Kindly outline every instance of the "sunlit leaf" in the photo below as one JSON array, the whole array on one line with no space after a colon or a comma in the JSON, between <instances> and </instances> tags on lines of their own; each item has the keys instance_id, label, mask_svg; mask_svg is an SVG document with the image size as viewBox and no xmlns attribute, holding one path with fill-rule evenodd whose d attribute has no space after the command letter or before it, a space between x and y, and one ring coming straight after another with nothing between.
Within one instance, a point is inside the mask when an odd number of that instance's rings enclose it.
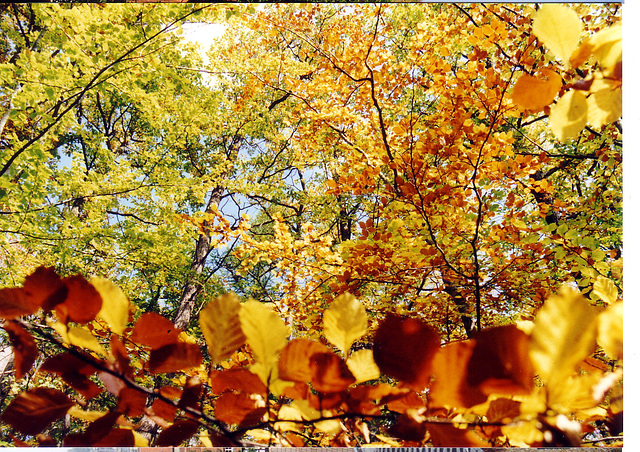
<instances>
[{"instance_id":1,"label":"sunlit leaf","mask_svg":"<svg viewBox=\"0 0 640 452\"><path fill-rule=\"evenodd\" d=\"M599 128L605 125L613 122L621 118L622 114L622 89L606 89L592 93L587 99L588 112L587 117L588 123L595 127Z\"/></svg>"},{"instance_id":2,"label":"sunlit leaf","mask_svg":"<svg viewBox=\"0 0 640 452\"><path fill-rule=\"evenodd\" d=\"M114 333L121 334L127 326L129 313L129 301L119 287L107 279L97 277L91 279L90 282L96 289L102 298L102 307L97 316L103 319Z\"/></svg>"},{"instance_id":3,"label":"sunlit leaf","mask_svg":"<svg viewBox=\"0 0 640 452\"><path fill-rule=\"evenodd\" d=\"M245 394L229 393L225 393L216 400L214 406L214 411L217 419L228 424L243 426L250 426L258 424L262 419L266 411L264 403L259 397L253 397Z\"/></svg>"},{"instance_id":4,"label":"sunlit leaf","mask_svg":"<svg viewBox=\"0 0 640 452\"><path fill-rule=\"evenodd\" d=\"M98 340L87 328L72 326L67 329L67 339L70 344L92 351L103 357L107 354L104 348Z\"/></svg>"},{"instance_id":5,"label":"sunlit leaf","mask_svg":"<svg viewBox=\"0 0 640 452\"><path fill-rule=\"evenodd\" d=\"M0 417L2 421L10 425L16 430L27 435L36 435L45 429L49 424L65 415L69 409L73 406L73 402L63 393L55 389L43 387L37 387L23 392L14 398L9 404Z\"/></svg>"},{"instance_id":6,"label":"sunlit leaf","mask_svg":"<svg viewBox=\"0 0 640 452\"><path fill-rule=\"evenodd\" d=\"M368 323L366 311L360 302L352 295L348 293L344 293L333 300L329 308L325 311L323 316L324 334L328 341L337 347L346 355L354 341L363 336L367 331Z\"/></svg>"},{"instance_id":7,"label":"sunlit leaf","mask_svg":"<svg viewBox=\"0 0 640 452\"><path fill-rule=\"evenodd\" d=\"M234 294L227 294L218 297L208 303L200 313L199 318L199 324L206 341L210 357L213 363L218 363L225 359L229 358L233 353L243 345L245 341L245 337L241 327L238 314L241 306L237 298Z\"/></svg>"},{"instance_id":8,"label":"sunlit leaf","mask_svg":"<svg viewBox=\"0 0 640 452\"><path fill-rule=\"evenodd\" d=\"M242 330L247 339L248 344L250 345L257 364L262 366L261 371L257 372L265 384L268 379L271 367L277 362L279 353L286 344L289 333L289 329L281 318L274 312L262 304L256 301L250 300L243 304L239 313Z\"/></svg>"},{"instance_id":9,"label":"sunlit leaf","mask_svg":"<svg viewBox=\"0 0 640 452\"><path fill-rule=\"evenodd\" d=\"M598 316L598 329L597 342L608 356L614 359L623 359L623 302L615 302Z\"/></svg>"},{"instance_id":10,"label":"sunlit leaf","mask_svg":"<svg viewBox=\"0 0 640 452\"><path fill-rule=\"evenodd\" d=\"M278 366L279 372L279 377L284 380L303 382L307 382L311 380L310 358L315 354L330 352L329 348L318 342L307 339L297 338L288 343L284 348L281 353Z\"/></svg>"},{"instance_id":11,"label":"sunlit leaf","mask_svg":"<svg viewBox=\"0 0 640 452\"><path fill-rule=\"evenodd\" d=\"M572 54L577 47L583 30L582 22L576 12L566 6L557 4L544 4L535 15L532 28L533 33L540 39L542 43L550 49L552 53L564 62L568 63Z\"/></svg>"},{"instance_id":12,"label":"sunlit leaf","mask_svg":"<svg viewBox=\"0 0 640 452\"><path fill-rule=\"evenodd\" d=\"M547 299L537 315L534 328L531 335L531 359L539 376L551 386L551 381L561 381L574 372L578 364L594 351L596 344L596 323L597 311L580 294L566 288L558 294Z\"/></svg>"},{"instance_id":13,"label":"sunlit leaf","mask_svg":"<svg viewBox=\"0 0 640 452\"><path fill-rule=\"evenodd\" d=\"M356 382L359 383L376 379L380 377L380 370L375 362L373 355L373 351L369 349L363 349L352 353L346 362L349 369L356 379Z\"/></svg>"},{"instance_id":14,"label":"sunlit leaf","mask_svg":"<svg viewBox=\"0 0 640 452\"><path fill-rule=\"evenodd\" d=\"M613 76L614 78L621 79L621 70L618 66L622 65L622 27L620 23L617 23L600 31L590 38L590 42L593 47L592 53L607 76Z\"/></svg>"},{"instance_id":15,"label":"sunlit leaf","mask_svg":"<svg viewBox=\"0 0 640 452\"><path fill-rule=\"evenodd\" d=\"M562 77L557 73L549 69L543 69L537 78L524 73L520 77L516 83L513 90L512 97L513 101L521 107L528 110L537 111L548 105L552 102L562 86Z\"/></svg>"},{"instance_id":16,"label":"sunlit leaf","mask_svg":"<svg viewBox=\"0 0 640 452\"><path fill-rule=\"evenodd\" d=\"M164 317L156 313L150 312L143 314L137 321L134 326L131 336L131 340L142 345L148 346L153 349L157 349L167 345L178 343L180 330L176 329L172 322Z\"/></svg>"},{"instance_id":17,"label":"sunlit leaf","mask_svg":"<svg viewBox=\"0 0 640 452\"><path fill-rule=\"evenodd\" d=\"M102 306L102 298L96 289L81 275L74 275L63 280L68 290L67 296L64 301L55 305L55 311L61 322L66 323L70 321L82 324L87 323L95 319Z\"/></svg>"},{"instance_id":18,"label":"sunlit leaf","mask_svg":"<svg viewBox=\"0 0 640 452\"><path fill-rule=\"evenodd\" d=\"M244 368L236 368L225 370L212 370L210 377L210 390L215 394L221 394L226 391L236 391L248 394L267 394L267 388L257 375Z\"/></svg>"},{"instance_id":19,"label":"sunlit leaf","mask_svg":"<svg viewBox=\"0 0 640 452\"><path fill-rule=\"evenodd\" d=\"M618 298L618 290L614 283L609 279L600 275L596 279L596 280L593 286L593 292L603 301L608 305L610 305L616 302Z\"/></svg>"},{"instance_id":20,"label":"sunlit leaf","mask_svg":"<svg viewBox=\"0 0 640 452\"><path fill-rule=\"evenodd\" d=\"M576 137L585 126L588 118L588 105L586 97L581 91L575 90L571 90L563 95L557 103L551 107L549 118L549 124L555 136L562 142Z\"/></svg>"},{"instance_id":21,"label":"sunlit leaf","mask_svg":"<svg viewBox=\"0 0 640 452\"><path fill-rule=\"evenodd\" d=\"M180 343L175 344L169 344L151 351L150 357L148 363L149 371L153 373L162 373L182 371L198 367L202 362L202 355L198 344Z\"/></svg>"}]
</instances>

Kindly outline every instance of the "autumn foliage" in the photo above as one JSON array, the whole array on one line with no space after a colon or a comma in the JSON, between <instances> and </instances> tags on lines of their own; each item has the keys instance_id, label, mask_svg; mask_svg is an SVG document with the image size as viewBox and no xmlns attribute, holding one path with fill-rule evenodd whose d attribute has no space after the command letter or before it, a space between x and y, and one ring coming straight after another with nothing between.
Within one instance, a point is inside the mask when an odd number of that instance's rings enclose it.
<instances>
[{"instance_id":1,"label":"autumn foliage","mask_svg":"<svg viewBox=\"0 0 640 452\"><path fill-rule=\"evenodd\" d=\"M0 111L0 287L0 364L0 445L129 446L581 446L622 444L622 30L619 4L267 4L6 4L0 9ZM189 39L200 27L207 32L205 50Z\"/></svg>"},{"instance_id":2,"label":"autumn foliage","mask_svg":"<svg viewBox=\"0 0 640 452\"><path fill-rule=\"evenodd\" d=\"M599 293L607 308L592 307L579 293L567 289L547 300L534 321L496 327L477 332L473 339L445 344L434 329L420 320L388 314L373 332L368 331L368 315L358 300L348 293L335 298L323 315L324 327L321 341L292 336L284 321L266 306L252 300L241 302L231 294L215 298L201 311L199 322L207 345L205 354L197 340L174 327L171 321L155 313L139 313L116 288L100 278L90 282L79 276L61 279L50 268L40 268L20 287L0 290L0 313L14 349L17 379L24 377L41 357L38 345L52 347L36 372L57 375L64 384L23 390L5 407L0 419L15 429L14 440L19 445L32 438L47 445L49 426L68 414L82 422L80 429L61 438L63 445L108 446L148 445L148 440L135 430L142 416L147 416L163 427L153 444L178 446L193 437L201 445L232 445L250 443L296 446L307 444L349 446L356 444L488 446L579 445L595 421L606 422L613 430L621 428L621 369L591 357L599 346L611 361L622 363L622 310L615 291L608 287ZM24 311L34 314L55 312L48 325L17 319L15 314ZM145 386L150 374L166 374L166 384L158 388ZM93 400L107 392L111 407L92 408ZM90 316L82 304L85 299L96 307Z\"/></svg>"}]
</instances>

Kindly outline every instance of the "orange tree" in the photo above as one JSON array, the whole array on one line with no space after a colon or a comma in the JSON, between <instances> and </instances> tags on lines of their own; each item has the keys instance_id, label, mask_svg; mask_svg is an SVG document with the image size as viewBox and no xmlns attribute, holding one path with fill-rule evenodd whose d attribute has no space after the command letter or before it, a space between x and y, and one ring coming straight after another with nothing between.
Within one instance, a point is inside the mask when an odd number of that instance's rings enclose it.
<instances>
[{"instance_id":1,"label":"orange tree","mask_svg":"<svg viewBox=\"0 0 640 452\"><path fill-rule=\"evenodd\" d=\"M176 230L198 240L190 271L170 282L183 285L173 320L135 307L115 285L99 277L68 276L69 268L38 267L21 286L0 291L0 314L14 352L15 381L7 392L2 417L5 440L14 444L117 445L395 445L554 446L621 442L622 303L621 298L621 43L618 5L545 6L538 11L526 6L487 5L305 6L273 5L257 12L228 10L227 38L213 45L206 70L170 55L168 80L180 81L180 100L194 95L193 104L171 104L172 94L151 90L149 106L140 101L135 106L159 122L139 128L138 134L149 134L144 147L159 187L139 205L147 238L176 257L185 252ZM200 214L188 209L161 225L154 220L175 200L187 203L170 174L189 174L189 190L209 197ZM126 292L137 298L138 275L120 260L92 253L92 263L114 265ZM213 288L198 280L217 245L221 256L209 274L219 273ZM36 184L10 157L2 173ZM60 242L46 262L56 262L57 253L77 265L73 249ZM104 182L125 178L127 167L111 165ZM153 147L160 136L184 148L184 153ZM133 226L117 249L131 247L141 232ZM219 206L224 196L236 206L237 217ZM157 425L155 435L139 433L149 419ZM216 123L203 121L200 111L216 110ZM89 232L98 212L80 218ZM207 288L213 292L236 291L219 297L204 297ZM16 211L20 199L8 197L2 193ZM9 92L7 118L15 109ZM88 234L95 248L100 236ZM217 149L207 156L206 143Z\"/></svg>"}]
</instances>

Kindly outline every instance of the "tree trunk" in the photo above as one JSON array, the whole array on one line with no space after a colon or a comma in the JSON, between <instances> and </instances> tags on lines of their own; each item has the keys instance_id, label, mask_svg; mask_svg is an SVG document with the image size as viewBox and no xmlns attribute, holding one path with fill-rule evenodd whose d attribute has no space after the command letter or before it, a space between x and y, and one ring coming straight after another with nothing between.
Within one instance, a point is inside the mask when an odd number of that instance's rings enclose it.
<instances>
[{"instance_id":1,"label":"tree trunk","mask_svg":"<svg viewBox=\"0 0 640 452\"><path fill-rule=\"evenodd\" d=\"M210 234L207 230L209 223L205 221L203 224L204 233L199 234L194 255L190 268L189 278L183 291L175 318L174 323L177 328L184 328L189 324L195 305L197 296L201 290L202 286L199 280L205 266L207 258L211 250L211 238ZM210 195L205 211L210 214L214 205L218 205L221 200L223 192L223 188L218 186L213 189Z\"/></svg>"}]
</instances>

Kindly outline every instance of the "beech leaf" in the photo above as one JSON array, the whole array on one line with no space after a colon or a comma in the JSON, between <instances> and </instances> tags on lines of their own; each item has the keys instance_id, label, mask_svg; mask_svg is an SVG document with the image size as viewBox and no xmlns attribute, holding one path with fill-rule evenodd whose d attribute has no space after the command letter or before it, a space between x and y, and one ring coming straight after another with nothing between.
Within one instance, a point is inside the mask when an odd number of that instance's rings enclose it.
<instances>
[{"instance_id":1,"label":"beech leaf","mask_svg":"<svg viewBox=\"0 0 640 452\"><path fill-rule=\"evenodd\" d=\"M583 28L582 22L576 12L566 6L555 4L545 4L539 10L535 16L532 27L532 31L549 50L564 62L568 64L572 54L578 45Z\"/></svg>"},{"instance_id":2,"label":"beech leaf","mask_svg":"<svg viewBox=\"0 0 640 452\"><path fill-rule=\"evenodd\" d=\"M374 359L372 350L368 349L363 349L352 353L346 362L349 369L355 378L357 383L359 383L376 379L380 377L380 371Z\"/></svg>"},{"instance_id":3,"label":"beech leaf","mask_svg":"<svg viewBox=\"0 0 640 452\"><path fill-rule=\"evenodd\" d=\"M543 69L537 78L524 73L520 77L516 83L513 90L512 97L513 101L521 107L528 110L536 111L540 110L552 102L562 86L562 77L554 71L547 69Z\"/></svg>"},{"instance_id":4,"label":"beech leaf","mask_svg":"<svg viewBox=\"0 0 640 452\"><path fill-rule=\"evenodd\" d=\"M318 353L312 356L310 362L311 378L311 382L315 390L320 392L331 393L344 391L352 384L356 381L343 359L334 353L331 352L327 353Z\"/></svg>"},{"instance_id":5,"label":"beech leaf","mask_svg":"<svg viewBox=\"0 0 640 452\"><path fill-rule=\"evenodd\" d=\"M89 281L96 288L102 299L102 307L97 316L103 319L113 332L117 334L122 334L128 323L129 309L129 301L119 287L107 279L95 277Z\"/></svg>"},{"instance_id":6,"label":"beech leaf","mask_svg":"<svg viewBox=\"0 0 640 452\"><path fill-rule=\"evenodd\" d=\"M563 95L556 104L551 107L549 117L549 124L554 135L562 142L576 137L585 126L588 118L588 105L586 97L581 91L575 90L571 90Z\"/></svg>"},{"instance_id":7,"label":"beech leaf","mask_svg":"<svg viewBox=\"0 0 640 452\"><path fill-rule=\"evenodd\" d=\"M9 336L9 339L13 348L14 358L15 376L16 380L21 379L31 368L37 357L39 352L35 341L30 333L18 324L13 322L8 322L3 325Z\"/></svg>"},{"instance_id":8,"label":"beech leaf","mask_svg":"<svg viewBox=\"0 0 640 452\"><path fill-rule=\"evenodd\" d=\"M27 435L36 435L45 429L49 424L65 415L69 409L73 406L73 402L63 393L55 389L43 387L38 387L23 392L14 398L4 411L0 417L1 420L9 424L15 429L20 432Z\"/></svg>"},{"instance_id":9,"label":"beech leaf","mask_svg":"<svg viewBox=\"0 0 640 452\"><path fill-rule=\"evenodd\" d=\"M279 376L282 380L302 382L307 382L311 380L310 358L315 354L330 352L330 349L318 342L302 338L297 338L288 343L284 348L281 353L278 365Z\"/></svg>"},{"instance_id":10,"label":"beech leaf","mask_svg":"<svg viewBox=\"0 0 640 452\"><path fill-rule=\"evenodd\" d=\"M159 373L176 372L191 369L200 366L202 362L202 355L199 346L196 344L183 343L169 344L157 349L152 350L150 356L148 363L148 367L151 373Z\"/></svg>"},{"instance_id":11,"label":"beech leaf","mask_svg":"<svg viewBox=\"0 0 640 452\"><path fill-rule=\"evenodd\" d=\"M180 330L176 328L171 321L156 313L152 312L148 312L143 314L137 321L134 326L130 339L139 344L147 346L153 349L157 349L167 345L178 343L179 339Z\"/></svg>"},{"instance_id":12,"label":"beech leaf","mask_svg":"<svg viewBox=\"0 0 640 452\"><path fill-rule=\"evenodd\" d=\"M598 316L598 332L597 341L604 351L612 359L623 359L623 302L616 302L610 306Z\"/></svg>"},{"instance_id":13,"label":"beech leaf","mask_svg":"<svg viewBox=\"0 0 640 452\"><path fill-rule=\"evenodd\" d=\"M206 341L209 355L213 364L216 364L228 358L243 345L246 339L241 326L239 316L238 316L241 306L237 298L234 294L227 294L218 297L208 303L200 313L199 318L200 327Z\"/></svg>"},{"instance_id":14,"label":"beech leaf","mask_svg":"<svg viewBox=\"0 0 640 452\"><path fill-rule=\"evenodd\" d=\"M323 318L324 334L328 341L334 345L346 355L354 341L355 341L367 333L368 323L366 311L357 298L348 293L344 293L333 300L330 306L324 313Z\"/></svg>"}]
</instances>

